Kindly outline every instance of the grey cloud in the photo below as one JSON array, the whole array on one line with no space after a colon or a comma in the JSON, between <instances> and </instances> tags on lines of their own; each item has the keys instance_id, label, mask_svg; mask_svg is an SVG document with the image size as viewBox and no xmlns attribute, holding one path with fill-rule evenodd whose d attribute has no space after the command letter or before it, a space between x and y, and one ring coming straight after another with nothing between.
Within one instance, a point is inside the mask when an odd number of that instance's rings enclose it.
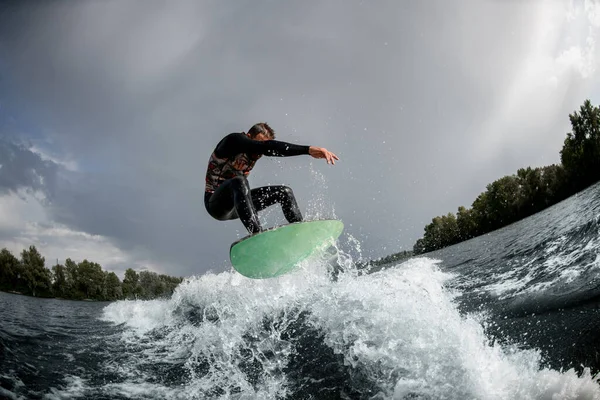
<instances>
[{"instance_id":1,"label":"grey cloud","mask_svg":"<svg viewBox=\"0 0 600 400\"><path fill-rule=\"evenodd\" d=\"M207 217L203 203L203 184L206 161L216 142L226 133L244 130L258 120L268 120L277 130L281 140L328 147L343 158L333 169L306 157L261 161L250 178L253 186L284 182L292 186L304 211L320 201L323 213L335 212L347 225L346 231L362 240L366 256L379 256L413 244L430 218L469 204L487 183L522 166L556 160L567 114L580 103L589 83L575 77L545 123L525 125L526 113L513 123L495 116L504 105L507 91L531 49L530 36L541 3L479 1L449 2L343 1L319 2L108 2L47 2L7 8L0 15L1 95L47 130L58 148L77 157L83 171L61 174L57 196L49 209L56 220L80 230L107 236L125 250L144 252L186 274L225 267L228 245L244 232L239 221L220 223ZM267 218L271 224L281 217L276 211ZM492 146L492 132L501 139Z\"/></svg>"},{"instance_id":2,"label":"grey cloud","mask_svg":"<svg viewBox=\"0 0 600 400\"><path fill-rule=\"evenodd\" d=\"M21 190L32 191L42 191L50 200L56 192L56 183L59 167L51 161L43 160L39 154L33 152L22 146L0 139L0 194L5 194L10 192L17 193Z\"/></svg>"}]
</instances>

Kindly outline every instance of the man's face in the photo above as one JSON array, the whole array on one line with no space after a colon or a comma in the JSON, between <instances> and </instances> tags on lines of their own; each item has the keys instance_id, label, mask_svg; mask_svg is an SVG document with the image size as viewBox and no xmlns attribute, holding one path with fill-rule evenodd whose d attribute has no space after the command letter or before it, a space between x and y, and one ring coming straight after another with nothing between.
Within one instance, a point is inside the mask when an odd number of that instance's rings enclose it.
<instances>
[{"instance_id":1,"label":"man's face","mask_svg":"<svg viewBox=\"0 0 600 400\"><path fill-rule=\"evenodd\" d=\"M267 135L263 133L259 133L252 139L254 140L263 141L270 140L270 137Z\"/></svg>"}]
</instances>

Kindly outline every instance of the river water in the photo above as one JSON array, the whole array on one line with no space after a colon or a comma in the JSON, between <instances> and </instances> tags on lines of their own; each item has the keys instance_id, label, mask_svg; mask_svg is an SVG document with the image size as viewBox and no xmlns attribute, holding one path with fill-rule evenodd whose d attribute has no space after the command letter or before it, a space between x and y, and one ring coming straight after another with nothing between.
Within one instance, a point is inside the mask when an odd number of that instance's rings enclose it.
<instances>
[{"instance_id":1,"label":"river water","mask_svg":"<svg viewBox=\"0 0 600 400\"><path fill-rule=\"evenodd\" d=\"M296 272L271 280L249 280L232 271L189 278L180 285L170 300L93 303L33 298L0 292L0 399L502 399L600 399L600 387L595 375L600 369L600 315L598 297L600 290L600 188L599 184L537 215L490 234L427 255L372 271L357 270L342 243L333 263L330 255L307 261Z\"/></svg>"}]
</instances>

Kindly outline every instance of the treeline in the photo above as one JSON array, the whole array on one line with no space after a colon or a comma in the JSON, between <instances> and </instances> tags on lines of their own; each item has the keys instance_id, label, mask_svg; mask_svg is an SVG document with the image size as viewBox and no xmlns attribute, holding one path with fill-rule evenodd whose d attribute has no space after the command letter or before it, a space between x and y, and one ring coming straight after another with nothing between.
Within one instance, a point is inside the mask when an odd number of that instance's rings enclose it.
<instances>
[{"instance_id":1,"label":"treeline","mask_svg":"<svg viewBox=\"0 0 600 400\"><path fill-rule=\"evenodd\" d=\"M16 258L12 253L5 248L0 251L0 290L16 292L37 297L56 297L64 299L110 301L125 299L150 299L171 295L177 285L182 282L182 278L161 275L148 271L137 272L132 269L127 269L123 281L113 272L104 271L99 264L87 260L77 263L68 258L64 265L56 263L51 269L45 268L45 259L38 251L34 245L22 251L20 260Z\"/></svg>"},{"instance_id":2,"label":"treeline","mask_svg":"<svg viewBox=\"0 0 600 400\"><path fill-rule=\"evenodd\" d=\"M459 207L456 215L451 213L433 218L432 222L426 226L424 236L415 243L413 250L415 254L420 254L458 243L503 227L540 211L570 196L600 180L600 108L592 105L589 99L579 109L569 116L573 132L568 133L560 153L561 165L552 165L539 168L520 168L515 175L506 176L487 185L486 190L477 197L470 208Z\"/></svg>"}]
</instances>

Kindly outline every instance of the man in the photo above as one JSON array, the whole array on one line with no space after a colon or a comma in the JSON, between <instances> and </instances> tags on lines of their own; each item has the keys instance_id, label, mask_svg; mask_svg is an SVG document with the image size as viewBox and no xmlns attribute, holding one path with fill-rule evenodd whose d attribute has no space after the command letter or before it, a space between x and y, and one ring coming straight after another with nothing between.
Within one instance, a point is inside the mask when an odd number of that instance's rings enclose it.
<instances>
[{"instance_id":1,"label":"man","mask_svg":"<svg viewBox=\"0 0 600 400\"><path fill-rule=\"evenodd\" d=\"M223 138L217 145L209 160L206 176L205 197L205 206L209 214L214 218L221 221L239 218L251 235L262 231L257 212L276 203L280 203L285 217L289 223L302 221L302 217L292 190L286 186L269 186L250 189L247 177L257 161L262 155L283 157L307 154L315 158L325 158L328 164L335 164L335 160L340 160L336 155L324 148L311 146L303 146L274 140L276 132L266 123L257 123L246 133L232 133Z\"/></svg>"}]
</instances>

